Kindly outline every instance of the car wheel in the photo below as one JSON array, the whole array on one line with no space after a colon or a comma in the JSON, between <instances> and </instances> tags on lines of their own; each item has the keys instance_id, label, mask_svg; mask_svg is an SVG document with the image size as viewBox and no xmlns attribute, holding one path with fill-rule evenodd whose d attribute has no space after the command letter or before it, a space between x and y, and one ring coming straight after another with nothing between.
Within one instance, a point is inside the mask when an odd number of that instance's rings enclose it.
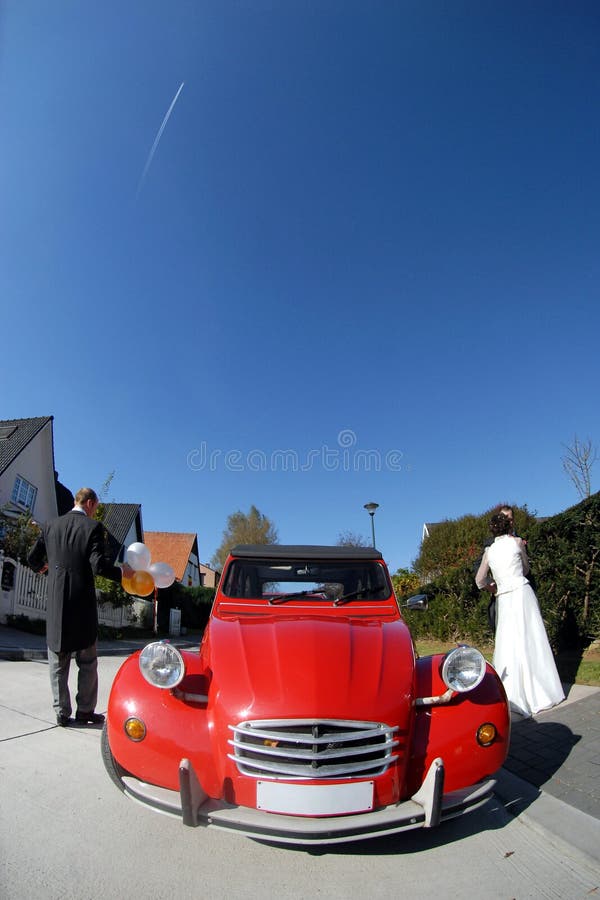
<instances>
[{"instance_id":1,"label":"car wheel","mask_svg":"<svg viewBox=\"0 0 600 900\"><path fill-rule=\"evenodd\" d=\"M101 741L101 750L103 762L107 772L113 782L122 791L126 790L121 778L131 774L119 764L114 757L111 752L108 740L107 731L107 725L105 721L102 732Z\"/></svg>"}]
</instances>

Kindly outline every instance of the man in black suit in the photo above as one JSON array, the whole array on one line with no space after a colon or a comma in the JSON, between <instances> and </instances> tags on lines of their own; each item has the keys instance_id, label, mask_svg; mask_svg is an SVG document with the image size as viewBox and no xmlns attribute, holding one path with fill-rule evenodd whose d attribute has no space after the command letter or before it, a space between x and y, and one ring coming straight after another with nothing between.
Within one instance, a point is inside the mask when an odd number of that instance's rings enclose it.
<instances>
[{"instance_id":1,"label":"man in black suit","mask_svg":"<svg viewBox=\"0 0 600 900\"><path fill-rule=\"evenodd\" d=\"M76 495L74 508L69 512L45 523L40 535L28 557L29 565L36 571L48 571L47 628L48 662L57 724L64 727L72 722L70 718L72 710L68 681L71 656L74 651L78 670L78 689L76 699L76 722L101 724L105 718L95 712L98 689L97 658L97 605L94 576L100 575L120 583L122 574L130 577L134 573L126 563L122 568L112 564L106 554L103 524L93 518L98 505L98 497L91 488L81 488Z\"/></svg>"}]
</instances>

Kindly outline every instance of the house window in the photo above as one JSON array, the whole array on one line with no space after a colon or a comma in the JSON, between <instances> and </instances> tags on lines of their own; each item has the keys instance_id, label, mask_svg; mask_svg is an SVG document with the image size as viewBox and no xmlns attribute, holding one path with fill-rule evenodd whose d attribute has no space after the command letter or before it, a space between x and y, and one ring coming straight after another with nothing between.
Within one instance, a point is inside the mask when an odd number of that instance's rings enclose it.
<instances>
[{"instance_id":1,"label":"house window","mask_svg":"<svg viewBox=\"0 0 600 900\"><path fill-rule=\"evenodd\" d=\"M11 498L12 502L25 509L32 511L34 506L37 493L37 488L26 480L20 476L16 476Z\"/></svg>"}]
</instances>

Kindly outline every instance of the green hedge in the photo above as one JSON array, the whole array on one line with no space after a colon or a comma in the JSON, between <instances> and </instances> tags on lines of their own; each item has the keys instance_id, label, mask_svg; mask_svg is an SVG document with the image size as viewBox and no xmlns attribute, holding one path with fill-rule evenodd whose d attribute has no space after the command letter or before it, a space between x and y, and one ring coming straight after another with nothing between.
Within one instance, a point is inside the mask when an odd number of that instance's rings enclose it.
<instances>
[{"instance_id":1,"label":"green hedge","mask_svg":"<svg viewBox=\"0 0 600 900\"><path fill-rule=\"evenodd\" d=\"M433 581L420 587L419 592L426 594L430 601L427 611L403 609L403 614L410 627L414 639L429 638L444 641L463 641L477 643L490 639L491 635L487 626L487 606L489 595L484 595L475 586L472 564L464 565L450 569ZM406 601L407 595L399 597L401 604Z\"/></svg>"},{"instance_id":2,"label":"green hedge","mask_svg":"<svg viewBox=\"0 0 600 900\"><path fill-rule=\"evenodd\" d=\"M549 519L533 523L525 534L528 539L528 550L536 583L536 590L550 641L555 651L583 649L600 636L600 491L586 500ZM489 593L479 592L475 584L472 560L446 569L440 577L420 586L419 590L429 596L429 608L426 612L402 610L415 638L477 642L492 637L487 625L487 608Z\"/></svg>"},{"instance_id":3,"label":"green hedge","mask_svg":"<svg viewBox=\"0 0 600 900\"><path fill-rule=\"evenodd\" d=\"M208 621L215 594L215 588L201 587L188 588L176 583L166 591L159 591L159 604L162 594L169 594L168 600L169 608L178 607L181 611L181 625L191 630L200 630L204 628Z\"/></svg>"},{"instance_id":4,"label":"green hedge","mask_svg":"<svg viewBox=\"0 0 600 900\"><path fill-rule=\"evenodd\" d=\"M600 491L593 496L547 520L537 523L530 536L528 547L536 580L536 590L551 643L556 650L584 648L600 636Z\"/></svg>"}]
</instances>

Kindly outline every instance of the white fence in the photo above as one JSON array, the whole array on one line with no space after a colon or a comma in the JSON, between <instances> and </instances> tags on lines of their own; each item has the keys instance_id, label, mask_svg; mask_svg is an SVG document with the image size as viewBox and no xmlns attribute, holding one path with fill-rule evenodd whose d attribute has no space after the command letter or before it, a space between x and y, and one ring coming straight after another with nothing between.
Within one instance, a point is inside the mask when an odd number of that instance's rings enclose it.
<instances>
[{"instance_id":1,"label":"white fence","mask_svg":"<svg viewBox=\"0 0 600 900\"><path fill-rule=\"evenodd\" d=\"M30 619L46 619L47 585L46 576L35 573L29 568L10 558L3 556L0 552L0 622L7 624L7 617L23 615ZM99 623L113 628L121 628L127 626L143 626L147 619L152 619L153 602L145 600L136 600L132 607L114 607L109 603L98 605L98 615Z\"/></svg>"}]
</instances>

